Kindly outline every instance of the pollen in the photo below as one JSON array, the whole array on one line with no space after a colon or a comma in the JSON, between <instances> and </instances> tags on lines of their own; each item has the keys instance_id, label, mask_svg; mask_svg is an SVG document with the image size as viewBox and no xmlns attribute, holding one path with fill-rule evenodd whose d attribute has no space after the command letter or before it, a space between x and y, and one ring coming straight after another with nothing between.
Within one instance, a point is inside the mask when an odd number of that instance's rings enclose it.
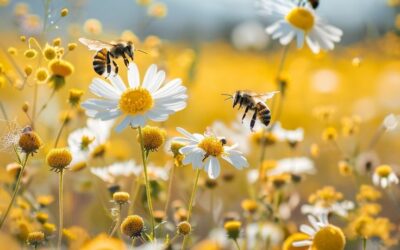
<instances>
[{"instance_id":1,"label":"pollen","mask_svg":"<svg viewBox=\"0 0 400 250\"><path fill-rule=\"evenodd\" d=\"M186 235L190 234L191 230L191 224L189 222L185 221L181 222L180 222L177 227L178 234L186 236Z\"/></svg>"},{"instance_id":2,"label":"pollen","mask_svg":"<svg viewBox=\"0 0 400 250\"><path fill-rule=\"evenodd\" d=\"M381 165L376 168L375 173L379 176L383 178L388 177L392 172L392 168L388 165Z\"/></svg>"},{"instance_id":3,"label":"pollen","mask_svg":"<svg viewBox=\"0 0 400 250\"><path fill-rule=\"evenodd\" d=\"M157 127L149 126L145 126L142 130L143 145L146 150L149 151L156 151L164 144L165 140L166 134L165 130L162 129ZM137 140L140 140L139 136Z\"/></svg>"},{"instance_id":4,"label":"pollen","mask_svg":"<svg viewBox=\"0 0 400 250\"><path fill-rule=\"evenodd\" d=\"M121 224L120 228L122 233L132 238L137 237L139 237L143 231L144 227L144 222L143 218L137 215L133 215L126 217L122 223Z\"/></svg>"},{"instance_id":5,"label":"pollen","mask_svg":"<svg viewBox=\"0 0 400 250\"><path fill-rule=\"evenodd\" d=\"M239 236L240 235L241 223L240 221L232 220L234 221L229 221L224 224L224 227L226 232L228 236L228 238L232 238L230 239L236 240Z\"/></svg>"},{"instance_id":6,"label":"pollen","mask_svg":"<svg viewBox=\"0 0 400 250\"><path fill-rule=\"evenodd\" d=\"M319 230L315 235L313 240L312 249L321 250L340 250L344 249L344 248L346 241L344 234L341 229L337 227L332 225L329 225Z\"/></svg>"},{"instance_id":7,"label":"pollen","mask_svg":"<svg viewBox=\"0 0 400 250\"><path fill-rule=\"evenodd\" d=\"M128 89L124 92L122 94L119 101L119 107L123 112L127 114L134 115L141 114L149 110L153 107L154 103L153 98L149 91L148 90L144 88L138 87L138 88L131 89L133 88Z\"/></svg>"},{"instance_id":8,"label":"pollen","mask_svg":"<svg viewBox=\"0 0 400 250\"><path fill-rule=\"evenodd\" d=\"M223 145L220 140L215 137L206 137L198 144L198 148L199 147L205 151L207 155L213 156L215 157L219 156L224 153Z\"/></svg>"},{"instance_id":9,"label":"pollen","mask_svg":"<svg viewBox=\"0 0 400 250\"><path fill-rule=\"evenodd\" d=\"M308 32L309 31L313 28L314 24L314 17L312 13L308 9L301 7L297 7L292 10L287 14L285 18L289 23L295 27L304 31L304 32Z\"/></svg>"},{"instance_id":10,"label":"pollen","mask_svg":"<svg viewBox=\"0 0 400 250\"><path fill-rule=\"evenodd\" d=\"M72 155L68 148L52 148L48 153L46 157L46 161L47 163L51 168L53 170L56 172L59 172L63 170L71 163L72 159Z\"/></svg>"}]
</instances>

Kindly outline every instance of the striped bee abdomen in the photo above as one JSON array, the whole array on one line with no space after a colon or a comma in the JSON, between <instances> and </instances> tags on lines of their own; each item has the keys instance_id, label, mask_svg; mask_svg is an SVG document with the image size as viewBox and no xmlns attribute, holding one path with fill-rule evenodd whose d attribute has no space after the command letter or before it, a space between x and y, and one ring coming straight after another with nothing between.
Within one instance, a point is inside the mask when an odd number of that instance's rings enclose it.
<instances>
[{"instance_id":1,"label":"striped bee abdomen","mask_svg":"<svg viewBox=\"0 0 400 250\"><path fill-rule=\"evenodd\" d=\"M102 76L106 69L107 56L107 52L108 53L106 49L102 49L95 54L93 61L93 68L96 73Z\"/></svg>"},{"instance_id":2,"label":"striped bee abdomen","mask_svg":"<svg viewBox=\"0 0 400 250\"><path fill-rule=\"evenodd\" d=\"M266 126L268 126L270 124L271 118L271 114L270 110L266 107L265 108L261 110L258 112L259 120Z\"/></svg>"}]
</instances>

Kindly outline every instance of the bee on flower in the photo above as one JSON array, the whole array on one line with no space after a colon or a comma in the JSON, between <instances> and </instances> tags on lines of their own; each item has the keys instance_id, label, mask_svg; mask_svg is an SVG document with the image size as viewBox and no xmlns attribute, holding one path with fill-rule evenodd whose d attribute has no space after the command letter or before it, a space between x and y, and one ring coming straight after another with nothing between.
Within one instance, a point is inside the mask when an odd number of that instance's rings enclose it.
<instances>
[{"instance_id":1,"label":"bee on flower","mask_svg":"<svg viewBox=\"0 0 400 250\"><path fill-rule=\"evenodd\" d=\"M237 145L227 146L227 142L225 138L217 137L216 135L207 132L202 135L197 133L192 134L182 128L177 128L177 131L181 133L184 137L177 137L173 139L187 144L179 150L185 157L183 160L183 164L192 164L193 168L198 169L204 169L208 174L211 179L216 179L220 174L220 163L218 159L221 158L240 170L248 166L247 160L240 151L236 150Z\"/></svg>"}]
</instances>

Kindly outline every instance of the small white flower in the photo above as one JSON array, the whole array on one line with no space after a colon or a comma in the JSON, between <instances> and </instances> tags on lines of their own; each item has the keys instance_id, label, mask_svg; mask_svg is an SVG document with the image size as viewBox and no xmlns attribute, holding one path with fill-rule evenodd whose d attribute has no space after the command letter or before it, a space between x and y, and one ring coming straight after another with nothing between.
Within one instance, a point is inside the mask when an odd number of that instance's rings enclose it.
<instances>
[{"instance_id":1,"label":"small white flower","mask_svg":"<svg viewBox=\"0 0 400 250\"><path fill-rule=\"evenodd\" d=\"M390 114L385 117L383 122L382 124L385 129L389 131L392 131L397 128L398 125L400 120L400 115L399 115Z\"/></svg>"},{"instance_id":2,"label":"small white flower","mask_svg":"<svg viewBox=\"0 0 400 250\"><path fill-rule=\"evenodd\" d=\"M294 130L287 130L283 128L282 127L279 121L274 126L272 130L272 133L281 141L286 141L290 143L288 144L296 144L304 140L304 132L303 128L298 128Z\"/></svg>"},{"instance_id":3,"label":"small white flower","mask_svg":"<svg viewBox=\"0 0 400 250\"><path fill-rule=\"evenodd\" d=\"M372 182L373 180L374 185L382 187L384 189L393 184L398 184L399 180L397 176L389 165L381 165L376 168L372 177Z\"/></svg>"},{"instance_id":4,"label":"small white flower","mask_svg":"<svg viewBox=\"0 0 400 250\"><path fill-rule=\"evenodd\" d=\"M113 121L104 121L93 119L88 119L86 127L78 129L69 134L68 141L68 146L70 150L73 155L73 160L70 165L72 166L79 163L87 161L96 148L100 146L105 144L108 139L110 134L110 130L113 125Z\"/></svg>"},{"instance_id":5,"label":"small white flower","mask_svg":"<svg viewBox=\"0 0 400 250\"><path fill-rule=\"evenodd\" d=\"M221 158L228 162L236 168L240 170L248 166L247 160L240 151L236 150L237 145L230 146L226 146L226 139L218 137L214 135L206 134L202 135L196 133L192 134L182 128L177 128L177 131L181 133L184 137L177 137L173 139L187 144L179 150L181 154L185 155L183 162L184 165L192 164L193 168L204 169L208 174L210 178L214 179L218 177L220 173L220 163L218 158Z\"/></svg>"},{"instance_id":6,"label":"small white flower","mask_svg":"<svg viewBox=\"0 0 400 250\"><path fill-rule=\"evenodd\" d=\"M329 25L316 15L311 6L307 3L303 6L298 6L294 1L276 0L259 0L258 2L262 13L266 14L268 16L272 16L279 19L275 23L266 28L267 33L271 35L273 39L278 39L282 45L287 45L294 39L296 39L297 45L298 48L302 48L305 42L315 54L321 50L319 49L330 50L334 49L334 42L339 42L343 33L341 30L333 26Z\"/></svg>"},{"instance_id":7,"label":"small white flower","mask_svg":"<svg viewBox=\"0 0 400 250\"><path fill-rule=\"evenodd\" d=\"M330 207L325 207L318 204L310 205L311 204L306 204L301 206L301 212L304 214L310 214L316 216L320 216L321 214L325 214L334 213L342 217L347 217L349 211L353 210L355 206L353 202L351 201L345 200L347 201L336 202L329 206Z\"/></svg>"},{"instance_id":8,"label":"small white flower","mask_svg":"<svg viewBox=\"0 0 400 250\"><path fill-rule=\"evenodd\" d=\"M284 238L284 233L281 227L280 227L276 224L268 222L266 223L252 223L246 226L246 233L248 240L248 249L255 249L257 245L258 247L260 244L260 242L265 242L268 240L269 242L272 246L279 245L282 241Z\"/></svg>"},{"instance_id":9,"label":"small white flower","mask_svg":"<svg viewBox=\"0 0 400 250\"><path fill-rule=\"evenodd\" d=\"M120 77L112 74L109 78L110 84L99 78L95 78L89 88L93 94L94 94L102 99L89 99L80 105L85 108L88 116L104 120L112 120L124 115L124 119L117 125L116 130L120 132L129 125L135 127L140 126L144 126L148 120L159 122L167 120L169 115L186 108L186 89L182 84L180 79L174 79L163 85L166 76L164 71L157 71L157 66L153 64L148 69L143 80L142 84L140 84L138 68L135 63L130 63L128 67L128 77L129 87L127 87Z\"/></svg>"},{"instance_id":10,"label":"small white flower","mask_svg":"<svg viewBox=\"0 0 400 250\"><path fill-rule=\"evenodd\" d=\"M108 166L104 167L94 167L90 169L90 172L101 179L105 182L110 183L114 183L116 179L116 178L121 177L138 176L142 173L142 168L141 166L136 164L137 163L133 160L128 160L130 161L120 162L114 163Z\"/></svg>"},{"instance_id":11,"label":"small white flower","mask_svg":"<svg viewBox=\"0 0 400 250\"><path fill-rule=\"evenodd\" d=\"M310 159L306 157L297 157L293 158L285 158L278 161L276 167L268 172L268 174L273 175L277 175L285 173L289 173L298 175L303 174L313 174L316 172L314 164L314 162Z\"/></svg>"},{"instance_id":12,"label":"small white flower","mask_svg":"<svg viewBox=\"0 0 400 250\"><path fill-rule=\"evenodd\" d=\"M293 242L293 246L296 247L300 247L311 246L313 242L314 237L320 229L329 226L329 224L327 214L322 214L317 217L317 218L313 216L309 215L308 219L312 226L307 225L303 224L299 227L301 232L310 236L310 240L305 240L297 241Z\"/></svg>"}]
</instances>

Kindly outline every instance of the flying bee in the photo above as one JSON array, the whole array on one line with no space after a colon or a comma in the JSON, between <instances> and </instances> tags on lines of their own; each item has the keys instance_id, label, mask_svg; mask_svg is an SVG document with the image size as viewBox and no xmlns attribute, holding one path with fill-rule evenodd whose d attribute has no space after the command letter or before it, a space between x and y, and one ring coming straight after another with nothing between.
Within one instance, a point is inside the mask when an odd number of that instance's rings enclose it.
<instances>
[{"instance_id":1,"label":"flying bee","mask_svg":"<svg viewBox=\"0 0 400 250\"><path fill-rule=\"evenodd\" d=\"M93 61L93 69L97 74L102 75L107 71L108 77L111 73L112 68L111 63L113 64L114 68L114 73L118 75L118 66L114 59L123 58L124 63L127 68L129 63L128 57L133 61L134 59L134 51L139 51L147 53L141 50L135 49L133 43L129 41L127 42L123 41L117 42L110 42L110 43L97 40L93 40L85 38L79 38L79 41L90 49L96 51Z\"/></svg>"},{"instance_id":2,"label":"flying bee","mask_svg":"<svg viewBox=\"0 0 400 250\"><path fill-rule=\"evenodd\" d=\"M313 8L313 9L317 9L319 5L319 0L308 0L308 1Z\"/></svg>"},{"instance_id":3,"label":"flying bee","mask_svg":"<svg viewBox=\"0 0 400 250\"><path fill-rule=\"evenodd\" d=\"M233 95L227 94L222 94L229 97L225 100L233 99L233 108L239 104L239 109L245 106L245 111L242 117L242 123L245 118L249 110L254 111L250 124L250 129L253 131L254 126L257 118L258 118L260 122L266 126L270 125L271 117L271 112L269 108L265 103L267 100L272 98L275 94L279 92L279 91L270 92L262 94L253 93L248 91L238 90Z\"/></svg>"}]
</instances>

